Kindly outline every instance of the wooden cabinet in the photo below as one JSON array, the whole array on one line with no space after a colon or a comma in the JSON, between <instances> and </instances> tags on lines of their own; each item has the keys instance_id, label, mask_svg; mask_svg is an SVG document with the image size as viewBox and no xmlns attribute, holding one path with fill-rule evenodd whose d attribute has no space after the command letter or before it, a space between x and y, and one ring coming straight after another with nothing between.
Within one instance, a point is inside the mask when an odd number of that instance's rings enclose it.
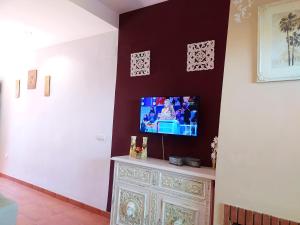
<instances>
[{"instance_id":1,"label":"wooden cabinet","mask_svg":"<svg viewBox=\"0 0 300 225\"><path fill-rule=\"evenodd\" d=\"M143 188L143 187L135 185L118 183L115 187L115 200L114 211L117 212L115 216L115 220L113 224L123 224L129 225L133 224L140 225L147 224L149 214L147 212L149 211L150 191Z\"/></svg>"},{"instance_id":2,"label":"wooden cabinet","mask_svg":"<svg viewBox=\"0 0 300 225\"><path fill-rule=\"evenodd\" d=\"M156 159L140 160L132 159L127 156L125 156L111 158L115 161L111 219L111 225L211 225L212 195L212 183L215 178L214 170L207 168L177 167L169 164L165 161Z\"/></svg>"}]
</instances>

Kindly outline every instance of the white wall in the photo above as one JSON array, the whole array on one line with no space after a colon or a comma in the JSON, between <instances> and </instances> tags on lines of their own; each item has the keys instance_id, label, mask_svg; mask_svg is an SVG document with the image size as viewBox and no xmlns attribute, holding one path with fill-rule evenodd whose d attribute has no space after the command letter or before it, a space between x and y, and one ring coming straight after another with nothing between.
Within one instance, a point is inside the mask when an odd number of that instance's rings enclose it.
<instances>
[{"instance_id":1,"label":"white wall","mask_svg":"<svg viewBox=\"0 0 300 225\"><path fill-rule=\"evenodd\" d=\"M106 210L109 175L114 98L116 74L118 32L110 32L102 35L70 42L40 50L30 55L26 52L14 54L5 64L0 65L2 76L1 111L1 142L0 147L1 165L1 171L6 174L103 210ZM27 71L33 68L38 68L37 90L27 90ZM44 97L44 79L45 75L51 75L51 97ZM15 98L15 79L21 79L21 95L20 99ZM96 140L99 135L105 135L105 141Z\"/></svg>"},{"instance_id":2,"label":"white wall","mask_svg":"<svg viewBox=\"0 0 300 225\"><path fill-rule=\"evenodd\" d=\"M70 0L70 1L79 6L83 8L91 13L96 16L105 21L116 28L120 27L119 26L119 17L118 13L114 11L98 0Z\"/></svg>"},{"instance_id":3,"label":"white wall","mask_svg":"<svg viewBox=\"0 0 300 225\"><path fill-rule=\"evenodd\" d=\"M233 20L233 14L237 12L232 4L231 9L228 36L225 68L222 99L219 136L220 140L217 167L215 217L215 224L222 224L223 213L222 202L245 208L300 222L300 149L299 145L300 125L300 81L275 82L271 83L255 83L257 59L257 5L269 2L272 0L259 0L251 9L252 16L239 24Z\"/></svg>"}]
</instances>

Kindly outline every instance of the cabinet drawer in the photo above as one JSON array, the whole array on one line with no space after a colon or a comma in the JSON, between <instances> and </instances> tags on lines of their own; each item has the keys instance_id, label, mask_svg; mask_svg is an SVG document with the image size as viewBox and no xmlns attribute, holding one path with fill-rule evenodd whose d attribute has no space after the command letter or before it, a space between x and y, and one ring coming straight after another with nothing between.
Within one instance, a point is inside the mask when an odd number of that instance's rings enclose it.
<instances>
[{"instance_id":1,"label":"cabinet drawer","mask_svg":"<svg viewBox=\"0 0 300 225\"><path fill-rule=\"evenodd\" d=\"M206 191L207 181L205 180L179 175L180 174L162 172L160 178L160 187L166 189L192 195L196 197L199 197L203 199L206 198Z\"/></svg>"},{"instance_id":2,"label":"cabinet drawer","mask_svg":"<svg viewBox=\"0 0 300 225\"><path fill-rule=\"evenodd\" d=\"M150 185L151 183L151 181L152 173L150 168L143 167L137 166L132 165L123 163L120 163L116 166L118 166L117 175L118 179L131 180L141 183Z\"/></svg>"}]
</instances>

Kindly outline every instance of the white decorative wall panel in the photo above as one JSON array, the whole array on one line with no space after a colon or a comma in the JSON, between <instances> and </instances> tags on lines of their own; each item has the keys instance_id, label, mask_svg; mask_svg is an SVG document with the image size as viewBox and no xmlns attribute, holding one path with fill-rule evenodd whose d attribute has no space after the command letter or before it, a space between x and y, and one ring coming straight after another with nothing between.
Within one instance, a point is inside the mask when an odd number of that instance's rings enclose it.
<instances>
[{"instance_id":1,"label":"white decorative wall panel","mask_svg":"<svg viewBox=\"0 0 300 225\"><path fill-rule=\"evenodd\" d=\"M214 69L214 65L215 47L215 42L214 40L210 40L210 41L188 44L187 49L187 71L189 72L196 71L209 70Z\"/></svg>"},{"instance_id":2,"label":"white decorative wall panel","mask_svg":"<svg viewBox=\"0 0 300 225\"><path fill-rule=\"evenodd\" d=\"M150 73L150 51L143 51L145 52L132 53L131 56L131 77L149 75Z\"/></svg>"}]
</instances>

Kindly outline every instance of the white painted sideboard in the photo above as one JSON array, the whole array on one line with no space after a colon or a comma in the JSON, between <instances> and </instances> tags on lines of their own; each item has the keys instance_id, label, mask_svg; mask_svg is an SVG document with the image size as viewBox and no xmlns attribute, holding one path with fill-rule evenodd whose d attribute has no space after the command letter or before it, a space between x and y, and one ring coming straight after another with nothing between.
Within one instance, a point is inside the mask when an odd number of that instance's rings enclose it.
<instances>
[{"instance_id":1,"label":"white painted sideboard","mask_svg":"<svg viewBox=\"0 0 300 225\"><path fill-rule=\"evenodd\" d=\"M213 186L213 182L215 179L215 171L210 168L177 167L168 163L168 161L149 158L146 160L133 159L128 156L112 157L115 162L114 173L114 178L111 215L111 225L210 225L211 221Z\"/></svg>"}]
</instances>

